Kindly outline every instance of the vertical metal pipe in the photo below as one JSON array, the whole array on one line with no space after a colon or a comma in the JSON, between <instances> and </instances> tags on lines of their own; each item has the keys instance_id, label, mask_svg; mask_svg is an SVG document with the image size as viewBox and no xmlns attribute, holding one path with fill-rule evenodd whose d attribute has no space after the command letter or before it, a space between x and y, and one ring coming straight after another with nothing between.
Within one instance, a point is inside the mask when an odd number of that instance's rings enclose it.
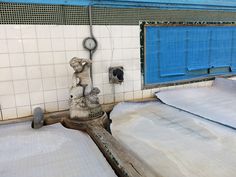
<instances>
[{"instance_id":1,"label":"vertical metal pipe","mask_svg":"<svg viewBox=\"0 0 236 177\"><path fill-rule=\"evenodd\" d=\"M92 19L92 7L93 6L89 5L89 18L90 30L90 34L93 39L94 37L93 32Z\"/></svg>"},{"instance_id":2,"label":"vertical metal pipe","mask_svg":"<svg viewBox=\"0 0 236 177\"><path fill-rule=\"evenodd\" d=\"M93 33L92 18L92 7L93 6L89 5L89 10L88 8L89 12L89 19L90 31L90 35L93 39L94 37ZM93 85L93 77L92 73L94 73L92 71L93 65L91 65L90 70L90 75L92 83L92 87ZM90 51L90 57L89 55L90 59L91 61L93 57L93 51Z\"/></svg>"}]
</instances>

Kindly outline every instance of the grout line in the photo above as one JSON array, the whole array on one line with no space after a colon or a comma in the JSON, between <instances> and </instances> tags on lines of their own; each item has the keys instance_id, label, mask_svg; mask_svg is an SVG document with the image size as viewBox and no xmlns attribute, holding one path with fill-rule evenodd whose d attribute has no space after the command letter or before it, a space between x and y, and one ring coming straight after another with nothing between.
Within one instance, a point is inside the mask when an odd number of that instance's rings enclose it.
<instances>
[{"instance_id":1,"label":"grout line","mask_svg":"<svg viewBox=\"0 0 236 177\"><path fill-rule=\"evenodd\" d=\"M20 30L21 36L22 46L24 58L24 66L25 70L26 78L25 80L27 81L27 85L29 98L29 105L26 105L23 107L28 106L30 107L30 113L32 116L32 110L31 106L32 106L31 102L31 98L29 86L27 71L27 67L26 63L25 54L23 42L22 33L22 25L20 25ZM17 106L16 104L16 109L17 117L20 117L17 110ZM38 45L36 40L37 51L38 49ZM36 27L35 29L35 35L36 33ZM32 53L34 53L33 51ZM35 25L34 26L35 28Z\"/></svg>"},{"instance_id":2,"label":"grout line","mask_svg":"<svg viewBox=\"0 0 236 177\"><path fill-rule=\"evenodd\" d=\"M7 49L8 53L7 53L9 61L9 65L8 67L10 70L11 79L7 81L10 82L11 82L13 89L13 94L10 94L14 96L14 100L15 106L11 108L5 108L8 109L16 109L16 117L19 117L17 116L16 101L16 96L14 84L13 80L13 76L12 72L13 68L11 64L10 58L9 45L8 40L10 39L6 38L7 45ZM2 112L2 107L1 110L2 120L4 120L4 116ZM6 27L5 30L5 34L7 34L6 31Z\"/></svg>"},{"instance_id":3,"label":"grout line","mask_svg":"<svg viewBox=\"0 0 236 177\"><path fill-rule=\"evenodd\" d=\"M54 76L55 80L56 87L55 92L56 90L56 95L57 101L56 99L57 106L57 110L59 110L59 103L58 90L56 80L56 76L55 65L56 67L55 63L55 59L53 54L53 65L52 63L53 67L53 71L55 78ZM59 26L53 26L53 28L62 28L62 35L64 35L60 38L63 38L64 44L64 50L63 50L65 54L65 49L66 45L65 47L64 32L64 27L61 25L57 25ZM51 38L50 40L51 44L52 52L56 52L53 50L52 38L53 40L51 32L53 31L51 30L50 29L50 34ZM66 74L68 77L68 70ZM66 58L66 53L65 56ZM44 91L44 86L43 89Z\"/></svg>"}]
</instances>

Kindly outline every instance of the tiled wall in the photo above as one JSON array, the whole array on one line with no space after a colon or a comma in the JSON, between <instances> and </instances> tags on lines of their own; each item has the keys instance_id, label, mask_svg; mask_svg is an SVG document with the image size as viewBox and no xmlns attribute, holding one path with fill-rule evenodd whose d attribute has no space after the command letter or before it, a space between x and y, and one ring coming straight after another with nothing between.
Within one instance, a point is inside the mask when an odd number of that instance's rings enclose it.
<instances>
[{"instance_id":1,"label":"tiled wall","mask_svg":"<svg viewBox=\"0 0 236 177\"><path fill-rule=\"evenodd\" d=\"M9 119L31 115L33 108L40 105L46 112L50 112L68 109L68 100L69 96L68 89L70 85L73 71L68 63L71 58L75 56L88 58L88 52L83 49L82 42L84 38L89 36L89 26L83 26L30 25L0 25L0 93L1 115L0 119ZM138 91L142 96L141 87L139 51L139 26L94 26L94 33L98 41L98 49L94 55L93 66L93 70L94 86L100 87L101 93L99 96L101 103L110 103L116 101L121 101L125 99L134 99L133 93ZM113 87L108 82L108 66L124 65L125 71L125 82L121 85ZM115 89L116 95L112 94Z\"/></svg>"},{"instance_id":2,"label":"tiled wall","mask_svg":"<svg viewBox=\"0 0 236 177\"><path fill-rule=\"evenodd\" d=\"M47 112L51 112L68 109L69 88L73 71L68 62L73 56L88 58L88 52L83 49L82 42L84 38L89 36L89 26L69 26L47 25L0 25L0 99L1 109L0 120L10 119L27 116L32 114L32 110L37 106L41 107ZM94 26L94 34L98 42L98 49L94 55L93 64L93 74L94 86L98 87L102 91L99 95L101 104L151 97L158 89L141 90L140 53L139 30L139 26ZM125 71L124 80L123 84L114 86L109 84L108 75L108 68L111 66L123 66ZM169 87L165 89L176 88L174 87ZM193 86L200 85L199 84L192 84ZM207 82L204 85L211 83Z\"/></svg>"}]
</instances>

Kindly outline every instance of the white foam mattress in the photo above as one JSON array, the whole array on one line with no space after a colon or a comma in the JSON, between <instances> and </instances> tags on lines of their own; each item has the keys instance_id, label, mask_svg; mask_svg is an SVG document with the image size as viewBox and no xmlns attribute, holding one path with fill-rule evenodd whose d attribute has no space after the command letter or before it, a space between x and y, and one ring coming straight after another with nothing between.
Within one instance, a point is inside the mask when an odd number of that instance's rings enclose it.
<instances>
[{"instance_id":1,"label":"white foam mattress","mask_svg":"<svg viewBox=\"0 0 236 177\"><path fill-rule=\"evenodd\" d=\"M88 135L82 132L65 128L59 124L43 127L37 130L31 129L30 122L23 123L4 125L0 125L0 176L3 177L112 177L116 176L114 172L97 147L93 142Z\"/></svg>"},{"instance_id":2,"label":"white foam mattress","mask_svg":"<svg viewBox=\"0 0 236 177\"><path fill-rule=\"evenodd\" d=\"M166 90L156 93L156 96L164 103L180 109L184 110L202 117L206 119L220 123L230 127L236 129L236 80L232 80L220 78L216 78L212 86L208 87L190 88L183 88L170 90Z\"/></svg>"},{"instance_id":3,"label":"white foam mattress","mask_svg":"<svg viewBox=\"0 0 236 177\"><path fill-rule=\"evenodd\" d=\"M113 136L122 144L128 148L138 158L157 176L164 177L233 177L236 173L236 131L233 129L193 115L158 102L151 102L147 103L121 103L116 106L111 113L112 124L111 128Z\"/></svg>"}]
</instances>

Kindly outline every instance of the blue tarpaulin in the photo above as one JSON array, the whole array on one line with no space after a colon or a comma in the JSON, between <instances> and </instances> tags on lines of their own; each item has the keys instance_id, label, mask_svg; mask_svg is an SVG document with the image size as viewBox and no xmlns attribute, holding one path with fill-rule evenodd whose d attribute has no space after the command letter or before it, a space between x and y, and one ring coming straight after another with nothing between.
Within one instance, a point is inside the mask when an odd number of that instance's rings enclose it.
<instances>
[{"instance_id":1,"label":"blue tarpaulin","mask_svg":"<svg viewBox=\"0 0 236 177\"><path fill-rule=\"evenodd\" d=\"M236 26L145 26L146 33L145 58L145 85L154 84L179 80L189 79L199 77L203 77L216 74L232 74L236 72Z\"/></svg>"}]
</instances>

